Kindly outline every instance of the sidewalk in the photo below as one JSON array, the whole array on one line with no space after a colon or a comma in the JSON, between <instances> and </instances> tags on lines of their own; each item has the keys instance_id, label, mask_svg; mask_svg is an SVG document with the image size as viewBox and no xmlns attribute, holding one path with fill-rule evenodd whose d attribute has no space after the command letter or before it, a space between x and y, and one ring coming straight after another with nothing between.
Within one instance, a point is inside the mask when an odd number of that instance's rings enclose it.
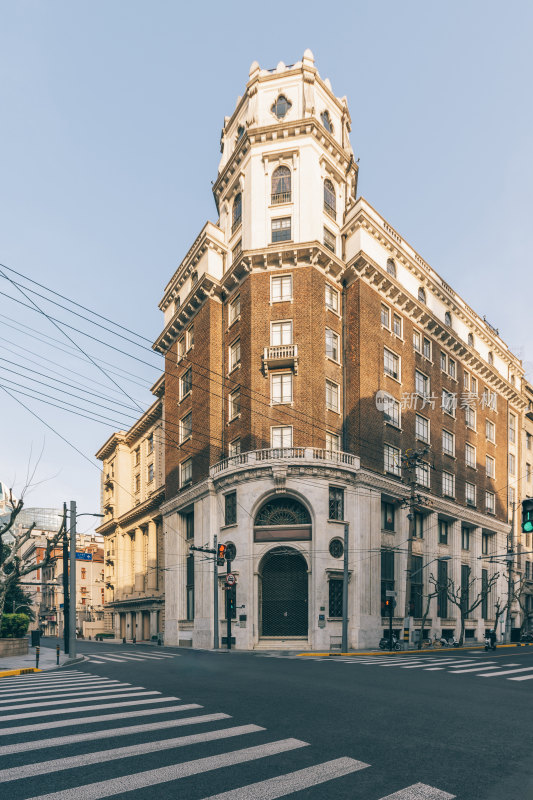
<instances>
[{"instance_id":1,"label":"sidewalk","mask_svg":"<svg viewBox=\"0 0 533 800\"><path fill-rule=\"evenodd\" d=\"M36 671L56 669L58 668L55 648L40 646L39 669L35 670L36 662L35 647L29 647L27 655L0 658L0 677L9 677L4 673L17 674L20 670L29 671ZM83 656L79 656L72 660L61 651L59 661L59 667L80 663L85 660Z\"/></svg>"}]
</instances>

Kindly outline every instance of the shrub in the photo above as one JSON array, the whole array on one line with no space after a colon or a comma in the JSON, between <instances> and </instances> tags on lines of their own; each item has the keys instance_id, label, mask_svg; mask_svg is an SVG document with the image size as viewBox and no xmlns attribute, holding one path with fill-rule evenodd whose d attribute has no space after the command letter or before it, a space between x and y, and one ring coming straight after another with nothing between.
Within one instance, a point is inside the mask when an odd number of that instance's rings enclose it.
<instances>
[{"instance_id":1,"label":"shrub","mask_svg":"<svg viewBox=\"0 0 533 800\"><path fill-rule=\"evenodd\" d=\"M14 614L4 614L2 618L0 633L0 638L23 638L27 632L30 620L28 615L21 613Z\"/></svg>"}]
</instances>

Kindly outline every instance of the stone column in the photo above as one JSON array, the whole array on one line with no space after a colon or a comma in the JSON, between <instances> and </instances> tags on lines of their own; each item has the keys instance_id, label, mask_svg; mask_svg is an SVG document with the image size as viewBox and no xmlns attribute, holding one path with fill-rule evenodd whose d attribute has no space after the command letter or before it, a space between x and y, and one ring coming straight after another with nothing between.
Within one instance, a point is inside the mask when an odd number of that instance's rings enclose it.
<instances>
[{"instance_id":1,"label":"stone column","mask_svg":"<svg viewBox=\"0 0 533 800\"><path fill-rule=\"evenodd\" d=\"M157 547L157 528L156 524L152 519L148 524L148 547L147 570L147 588L150 590L157 590L158 586L158 570ZM157 631L153 631L155 634Z\"/></svg>"},{"instance_id":2,"label":"stone column","mask_svg":"<svg viewBox=\"0 0 533 800\"><path fill-rule=\"evenodd\" d=\"M157 611L150 611L150 636L156 635L158 633L157 628Z\"/></svg>"},{"instance_id":3,"label":"stone column","mask_svg":"<svg viewBox=\"0 0 533 800\"><path fill-rule=\"evenodd\" d=\"M134 536L134 557L133 562L134 566L133 575L133 587L136 592L140 592L144 591L144 580L143 547L143 532L141 528L136 528Z\"/></svg>"}]
</instances>

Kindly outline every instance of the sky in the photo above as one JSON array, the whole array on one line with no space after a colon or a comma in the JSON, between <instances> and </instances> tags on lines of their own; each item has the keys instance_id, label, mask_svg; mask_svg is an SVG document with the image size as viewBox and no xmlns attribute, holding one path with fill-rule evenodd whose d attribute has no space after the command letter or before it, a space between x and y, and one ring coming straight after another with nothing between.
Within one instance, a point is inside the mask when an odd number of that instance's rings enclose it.
<instances>
[{"instance_id":1,"label":"sky","mask_svg":"<svg viewBox=\"0 0 533 800\"><path fill-rule=\"evenodd\" d=\"M165 286L207 219L218 219L210 188L217 175L220 129L245 87L252 60L267 68L300 60L306 47L312 49L321 78L329 78L336 96L347 95L352 121L351 143L359 164L359 191L477 312L495 326L533 378L533 346L530 334L527 290L533 272L528 237L533 217L533 112L531 100L533 4L516 0L507 6L486 0L440 3L412 0L397 2L269 2L268 6L205 2L190 4L160 0L0 1L0 264L0 420L0 480L19 493L34 470L25 505L55 507L76 499L80 512L100 512L100 478L95 452L115 429L127 429L154 398L148 390L161 373L161 360L150 348L164 324L158 306ZM74 314L28 291L35 290L73 309L71 305L28 282L27 277L134 332L116 328L78 308ZM90 530L94 523L86 516L79 530ZM71 402L70 413L50 404Z\"/></svg>"}]
</instances>

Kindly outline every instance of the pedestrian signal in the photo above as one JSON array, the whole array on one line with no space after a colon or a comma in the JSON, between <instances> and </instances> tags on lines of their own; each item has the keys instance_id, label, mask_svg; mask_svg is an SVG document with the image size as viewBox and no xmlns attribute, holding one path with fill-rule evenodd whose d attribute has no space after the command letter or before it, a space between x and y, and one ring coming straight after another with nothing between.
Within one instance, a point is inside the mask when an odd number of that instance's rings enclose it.
<instances>
[{"instance_id":1,"label":"pedestrian signal","mask_svg":"<svg viewBox=\"0 0 533 800\"><path fill-rule=\"evenodd\" d=\"M396 605L396 601L392 598L386 598L384 602L384 606L385 610L387 613L391 613L393 609L394 609Z\"/></svg>"},{"instance_id":2,"label":"pedestrian signal","mask_svg":"<svg viewBox=\"0 0 533 800\"><path fill-rule=\"evenodd\" d=\"M218 566L223 566L225 562L226 545L224 544L218 544L217 549L217 562Z\"/></svg>"},{"instance_id":3,"label":"pedestrian signal","mask_svg":"<svg viewBox=\"0 0 533 800\"><path fill-rule=\"evenodd\" d=\"M533 532L533 498L528 498L522 501L522 532L527 533Z\"/></svg>"}]
</instances>

